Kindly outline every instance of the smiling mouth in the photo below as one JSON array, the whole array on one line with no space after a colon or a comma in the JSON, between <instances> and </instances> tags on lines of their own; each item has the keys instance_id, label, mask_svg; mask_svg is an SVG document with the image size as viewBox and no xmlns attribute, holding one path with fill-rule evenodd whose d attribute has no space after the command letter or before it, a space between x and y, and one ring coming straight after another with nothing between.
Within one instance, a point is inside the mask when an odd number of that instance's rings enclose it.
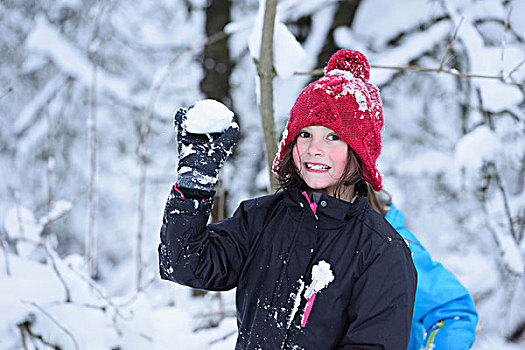
<instances>
[{"instance_id":1,"label":"smiling mouth","mask_svg":"<svg viewBox=\"0 0 525 350\"><path fill-rule=\"evenodd\" d=\"M326 165L319 164L307 163L305 162L304 164L307 169L319 171L330 170L328 169L332 168Z\"/></svg>"}]
</instances>

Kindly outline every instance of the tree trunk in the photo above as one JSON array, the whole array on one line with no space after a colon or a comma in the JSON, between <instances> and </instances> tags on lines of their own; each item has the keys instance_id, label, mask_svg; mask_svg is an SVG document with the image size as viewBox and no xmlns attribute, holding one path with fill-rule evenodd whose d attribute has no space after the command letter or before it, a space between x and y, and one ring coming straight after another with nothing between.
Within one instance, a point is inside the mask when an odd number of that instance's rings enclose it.
<instances>
[{"instance_id":1,"label":"tree trunk","mask_svg":"<svg viewBox=\"0 0 525 350\"><path fill-rule=\"evenodd\" d=\"M219 40L205 45L202 60L202 65L204 76L200 83L201 90L207 98L214 99L223 103L233 111L234 110L230 93L230 76L233 68L233 64L230 58L227 36L224 40ZM223 32L224 28L231 20L230 15L231 1L210 0L206 9L206 22L205 27L206 37L210 38L219 33ZM226 216L225 204L227 193L220 179L215 187L216 193L211 214L213 221L223 220ZM193 296L198 296L207 293L199 290L193 290Z\"/></svg>"},{"instance_id":2,"label":"tree trunk","mask_svg":"<svg viewBox=\"0 0 525 350\"><path fill-rule=\"evenodd\" d=\"M89 145L90 168L88 192L89 207L88 226L88 231L86 239L86 259L88 272L90 277L94 278L96 273L96 247L97 243L95 226L96 194L96 177L97 173L96 162L97 140L96 117L96 98L97 94L96 90L97 82L97 74L96 51L92 51L90 55L92 63L92 74L91 99L91 109L88 121Z\"/></svg>"},{"instance_id":3,"label":"tree trunk","mask_svg":"<svg viewBox=\"0 0 525 350\"><path fill-rule=\"evenodd\" d=\"M230 93L230 77L233 67L233 63L230 59L228 41L226 37L224 40L215 41L209 44L205 45L202 63L204 76L200 84L201 90L207 98L214 99L223 103L228 106L231 110L234 110ZM231 20L230 15L231 1L211 0L206 9L206 24L205 29L207 39L219 33L223 32L224 28ZM213 209L211 214L214 221L220 220L226 218L226 210L224 204L226 200L226 193L220 179L215 188L216 192Z\"/></svg>"},{"instance_id":4,"label":"tree trunk","mask_svg":"<svg viewBox=\"0 0 525 350\"><path fill-rule=\"evenodd\" d=\"M334 18L330 29L325 41L325 43L318 56L317 61L318 62L317 67L321 68L325 67L329 59L339 48L336 44L333 36L335 29L339 27L344 26L350 27L352 23L359 4L360 4L360 0L349 0L345 1L340 1L337 9L334 14ZM315 77L311 78L314 79Z\"/></svg>"},{"instance_id":5,"label":"tree trunk","mask_svg":"<svg viewBox=\"0 0 525 350\"><path fill-rule=\"evenodd\" d=\"M273 80L275 73L273 62L273 41L275 17L278 0L267 0L265 8L263 30L260 51L260 58L257 69L260 80L260 112L264 136L266 154L266 158L270 180L268 191L270 193L275 191L278 187L278 183L277 179L272 172L272 166L274 157L277 151L277 142L275 128L273 108Z\"/></svg>"},{"instance_id":6,"label":"tree trunk","mask_svg":"<svg viewBox=\"0 0 525 350\"><path fill-rule=\"evenodd\" d=\"M232 105L229 80L233 65L230 59L229 49L227 40L220 40L205 46L202 64L204 72L204 76L200 84L201 91L209 98L214 99L223 103L232 109ZM223 31L225 25L230 22L230 13L231 1L211 0L206 10L206 37L211 37L215 34Z\"/></svg>"}]
</instances>

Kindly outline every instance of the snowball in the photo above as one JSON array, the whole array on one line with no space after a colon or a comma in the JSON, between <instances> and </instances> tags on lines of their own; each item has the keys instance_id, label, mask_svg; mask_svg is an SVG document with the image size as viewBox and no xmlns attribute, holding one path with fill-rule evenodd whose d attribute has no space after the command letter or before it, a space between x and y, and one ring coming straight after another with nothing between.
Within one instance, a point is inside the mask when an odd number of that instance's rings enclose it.
<instances>
[{"instance_id":1,"label":"snowball","mask_svg":"<svg viewBox=\"0 0 525 350\"><path fill-rule=\"evenodd\" d=\"M186 116L187 118L185 122L185 128L188 132L198 134L215 133L222 132L230 126L234 113L221 103L215 100L209 99L196 102L193 108L188 111Z\"/></svg>"},{"instance_id":2,"label":"snowball","mask_svg":"<svg viewBox=\"0 0 525 350\"><path fill-rule=\"evenodd\" d=\"M334 276L328 263L324 261L320 261L317 265L313 266L312 271L312 280L317 281L317 285L315 289L319 291L327 286L331 282L334 280Z\"/></svg>"},{"instance_id":3,"label":"snowball","mask_svg":"<svg viewBox=\"0 0 525 350\"><path fill-rule=\"evenodd\" d=\"M328 286L328 284L334 280L334 276L330 267L330 264L324 261L320 261L318 264L312 267L312 283L306 290L304 295L307 300L314 292L317 293Z\"/></svg>"}]
</instances>

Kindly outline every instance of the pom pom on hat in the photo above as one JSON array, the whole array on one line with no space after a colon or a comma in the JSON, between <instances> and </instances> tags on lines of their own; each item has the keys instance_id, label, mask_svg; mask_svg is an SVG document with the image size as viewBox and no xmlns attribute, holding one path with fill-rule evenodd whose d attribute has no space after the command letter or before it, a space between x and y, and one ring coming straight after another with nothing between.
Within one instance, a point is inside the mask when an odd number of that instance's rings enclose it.
<instances>
[{"instance_id":1,"label":"pom pom on hat","mask_svg":"<svg viewBox=\"0 0 525 350\"><path fill-rule=\"evenodd\" d=\"M382 103L380 98L378 89L372 84L368 82L370 70L369 62L361 52L345 49L338 51L331 57L325 70L325 75L318 80L311 83L301 91L290 112L290 116L283 134L273 166L274 173L279 174L283 158L298 132L303 128L309 126L324 126L332 130L355 151L361 161L363 167L364 179L378 192L382 187L382 178L375 164L381 150L381 136L380 132L383 125Z\"/></svg>"},{"instance_id":2,"label":"pom pom on hat","mask_svg":"<svg viewBox=\"0 0 525 350\"><path fill-rule=\"evenodd\" d=\"M330 71L337 69L351 72L354 77L363 80L363 82L368 82L370 73L370 67L368 62L366 58L362 53L348 49L343 49L335 53L330 59L325 69L325 74Z\"/></svg>"}]
</instances>

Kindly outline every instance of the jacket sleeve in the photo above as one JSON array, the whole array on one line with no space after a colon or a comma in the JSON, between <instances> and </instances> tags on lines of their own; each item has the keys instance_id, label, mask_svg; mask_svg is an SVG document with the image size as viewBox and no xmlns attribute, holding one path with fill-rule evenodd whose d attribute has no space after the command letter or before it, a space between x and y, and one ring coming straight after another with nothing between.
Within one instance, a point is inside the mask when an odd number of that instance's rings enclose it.
<instances>
[{"instance_id":1,"label":"jacket sleeve","mask_svg":"<svg viewBox=\"0 0 525 350\"><path fill-rule=\"evenodd\" d=\"M207 225L212 205L212 197L201 199L183 199L180 193L172 189L166 204L160 235L160 243L158 248L160 273L161 278L195 288L210 290L226 290L234 288L237 284L240 270L247 255L249 244L246 215L242 204L231 218L213 224Z\"/></svg>"},{"instance_id":2,"label":"jacket sleeve","mask_svg":"<svg viewBox=\"0 0 525 350\"><path fill-rule=\"evenodd\" d=\"M430 255L417 239L404 225L404 214L393 205L386 217L408 243L412 253L414 264L418 273L417 287L410 344L409 349L439 349L462 350L470 349L475 339L475 331L478 318L472 297L466 288L456 279L454 275L438 262L433 261Z\"/></svg>"},{"instance_id":3,"label":"jacket sleeve","mask_svg":"<svg viewBox=\"0 0 525 350\"><path fill-rule=\"evenodd\" d=\"M417 276L411 260L410 253L404 241L398 236L384 242L374 260L358 278L355 283L349 304L348 313L350 323L347 331L340 342L339 349L354 350L376 349L393 350L406 349L408 345L411 323Z\"/></svg>"}]
</instances>

